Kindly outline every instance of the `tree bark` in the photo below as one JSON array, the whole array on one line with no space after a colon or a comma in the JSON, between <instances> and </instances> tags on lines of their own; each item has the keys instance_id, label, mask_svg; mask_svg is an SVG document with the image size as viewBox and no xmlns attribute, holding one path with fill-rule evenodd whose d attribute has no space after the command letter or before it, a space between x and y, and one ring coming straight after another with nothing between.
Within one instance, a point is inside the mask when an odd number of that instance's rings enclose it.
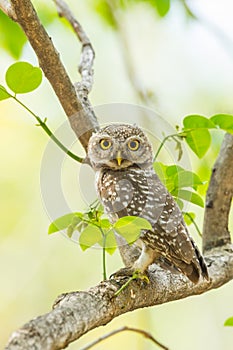
<instances>
[{"instance_id":1,"label":"tree bark","mask_svg":"<svg viewBox=\"0 0 233 350\"><path fill-rule=\"evenodd\" d=\"M80 292L74 292L61 295L57 300L52 311L42 316L37 317L12 334L11 338L5 350L51 350L64 349L71 342L79 338L92 329L106 324L119 315L141 308L157 305L171 301L181 299L193 295L198 295L211 289L218 288L233 278L233 257L232 246L215 249L207 258L211 282L203 280L196 285L188 281L187 277L180 275L175 275L161 269L154 264L150 268L149 277L150 283L146 283L139 280L131 282L129 286L121 292L118 296L114 296L115 292L120 288L126 279L113 280L109 280L102 282L98 285L86 291Z\"/></svg>"},{"instance_id":2,"label":"tree bark","mask_svg":"<svg viewBox=\"0 0 233 350\"><path fill-rule=\"evenodd\" d=\"M55 302L53 310L30 321L21 328L13 333L5 350L53 350L62 349L92 329L109 322L116 317L122 314L139 308L152 306L187 297L193 295L197 295L218 287L233 279L233 249L230 243L230 236L228 228L229 213L233 191L233 158L232 154L233 142L233 135L226 135L218 159L215 163L207 197L204 226L203 245L205 256L209 271L210 281L202 280L196 285L192 284L185 276L165 271L155 264L151 265L149 269L149 283L138 280L132 281L118 296L114 295L126 281L123 277L117 277L100 283L96 286L86 291L63 294ZM41 24L33 7L29 0L0 0L0 8L12 18L21 25L37 55L41 67L57 95L65 111L78 138L85 149L92 131L98 129L98 123L88 100L88 95L92 86L94 52L89 40L78 23L62 0L56 0L60 15L66 17L73 27L83 46L80 70L82 81L75 87L71 82L60 60L59 55L54 47L50 38ZM131 247L122 252L125 262L129 263L139 253Z\"/></svg>"},{"instance_id":3,"label":"tree bark","mask_svg":"<svg viewBox=\"0 0 233 350\"><path fill-rule=\"evenodd\" d=\"M233 134L226 134L217 160L214 165L212 172L210 183L207 193L204 219L203 236L203 252L204 252L215 247L230 243L230 236L228 227L229 215L233 193Z\"/></svg>"}]
</instances>

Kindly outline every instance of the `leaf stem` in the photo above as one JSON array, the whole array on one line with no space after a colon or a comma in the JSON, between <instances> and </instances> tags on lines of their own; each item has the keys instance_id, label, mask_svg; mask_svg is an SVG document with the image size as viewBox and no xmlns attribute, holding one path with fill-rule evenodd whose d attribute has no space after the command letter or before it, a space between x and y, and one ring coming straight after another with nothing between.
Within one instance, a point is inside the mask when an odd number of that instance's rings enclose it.
<instances>
[{"instance_id":1,"label":"leaf stem","mask_svg":"<svg viewBox=\"0 0 233 350\"><path fill-rule=\"evenodd\" d=\"M202 234L196 222L191 215L187 212L183 213L186 214L189 218L190 220L193 224L199 236L202 237Z\"/></svg>"},{"instance_id":2,"label":"leaf stem","mask_svg":"<svg viewBox=\"0 0 233 350\"><path fill-rule=\"evenodd\" d=\"M106 240L106 236L103 231L101 227L99 225L99 228L101 232L103 239L102 257L103 274L103 280L106 280L107 279L106 266L106 251L105 246Z\"/></svg>"},{"instance_id":3,"label":"leaf stem","mask_svg":"<svg viewBox=\"0 0 233 350\"><path fill-rule=\"evenodd\" d=\"M134 275L130 277L127 282L122 285L119 289L119 290L116 291L114 295L117 296L129 285L131 281L136 279L136 278Z\"/></svg>"},{"instance_id":4,"label":"leaf stem","mask_svg":"<svg viewBox=\"0 0 233 350\"><path fill-rule=\"evenodd\" d=\"M68 155L77 162L82 163L84 159L76 155L70 151L59 141L46 124L46 122L41 120L42 119L38 116L31 110L22 102L15 96L17 95L11 95L11 97L25 109L37 120L39 124L47 134L57 145L60 149L61 149Z\"/></svg>"},{"instance_id":5,"label":"leaf stem","mask_svg":"<svg viewBox=\"0 0 233 350\"><path fill-rule=\"evenodd\" d=\"M154 157L154 160L153 161L155 162L158 156L166 141L170 138L179 137L183 136L184 133L182 132L180 133L172 134L165 137L164 138L160 144L160 145Z\"/></svg>"}]
</instances>

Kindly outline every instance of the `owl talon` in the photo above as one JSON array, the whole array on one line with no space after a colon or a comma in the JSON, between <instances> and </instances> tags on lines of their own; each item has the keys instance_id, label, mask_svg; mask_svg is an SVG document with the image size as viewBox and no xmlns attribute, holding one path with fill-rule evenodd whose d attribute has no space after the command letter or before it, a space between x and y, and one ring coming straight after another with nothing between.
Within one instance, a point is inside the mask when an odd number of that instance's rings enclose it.
<instances>
[{"instance_id":1,"label":"owl talon","mask_svg":"<svg viewBox=\"0 0 233 350\"><path fill-rule=\"evenodd\" d=\"M120 277L133 277L133 276L135 272L135 270L131 267L127 267L123 268L114 273L110 276L110 279L114 279Z\"/></svg>"},{"instance_id":2,"label":"owl talon","mask_svg":"<svg viewBox=\"0 0 233 350\"><path fill-rule=\"evenodd\" d=\"M140 279L144 284L145 281L148 285L149 281L149 279L147 275L138 270L134 270L133 268L122 268L122 269L118 271L114 274L109 277L112 278L113 278L121 276L124 277L129 277L128 279L120 288L115 294L115 296L119 295L130 283L132 281L136 279ZM126 273L128 273L128 276L126 276Z\"/></svg>"},{"instance_id":3,"label":"owl talon","mask_svg":"<svg viewBox=\"0 0 233 350\"><path fill-rule=\"evenodd\" d=\"M120 277L131 277L132 281L134 279L139 279L148 283L149 283L149 279L146 273L144 272L143 274L140 270L136 270L132 267L125 267L127 268L123 268L118 271L114 273L110 276L110 279L114 279Z\"/></svg>"}]
</instances>

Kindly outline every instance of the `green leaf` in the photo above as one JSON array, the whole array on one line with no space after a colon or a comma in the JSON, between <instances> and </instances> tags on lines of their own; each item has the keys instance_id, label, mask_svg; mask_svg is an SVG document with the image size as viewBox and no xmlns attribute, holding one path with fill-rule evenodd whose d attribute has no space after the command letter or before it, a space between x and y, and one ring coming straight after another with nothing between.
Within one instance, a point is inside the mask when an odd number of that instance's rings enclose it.
<instances>
[{"instance_id":1,"label":"green leaf","mask_svg":"<svg viewBox=\"0 0 233 350\"><path fill-rule=\"evenodd\" d=\"M177 174L179 172L185 171L181 166L175 165L168 165L170 166L166 166L166 173L168 177L173 176Z\"/></svg>"},{"instance_id":2,"label":"green leaf","mask_svg":"<svg viewBox=\"0 0 233 350\"><path fill-rule=\"evenodd\" d=\"M76 221L78 224L77 220L81 221L80 217L78 216L82 213L70 213L58 218L50 224L49 228L48 229L48 234L52 234L52 233L60 231L65 229L68 228L69 225L72 224L73 220L76 219Z\"/></svg>"},{"instance_id":3,"label":"green leaf","mask_svg":"<svg viewBox=\"0 0 233 350\"><path fill-rule=\"evenodd\" d=\"M188 115L190 116L186 116L183 120L184 129L207 129L216 128L215 124L209 119L203 116L197 115Z\"/></svg>"},{"instance_id":4,"label":"green leaf","mask_svg":"<svg viewBox=\"0 0 233 350\"><path fill-rule=\"evenodd\" d=\"M168 176L167 171L167 169L170 167L159 162L154 162L153 166L156 173L161 181L165 186L168 190L169 191L170 191L175 188L174 181L174 176ZM175 165L174 167L176 167Z\"/></svg>"},{"instance_id":5,"label":"green leaf","mask_svg":"<svg viewBox=\"0 0 233 350\"><path fill-rule=\"evenodd\" d=\"M173 174L169 173L171 167L175 167L177 166L172 166L167 169L168 173L171 176L173 176L173 179L175 188L178 188L191 187L195 189L198 186L203 184L198 175L190 171L185 170L180 167L179 166L178 170L176 174L175 173Z\"/></svg>"},{"instance_id":6,"label":"green leaf","mask_svg":"<svg viewBox=\"0 0 233 350\"><path fill-rule=\"evenodd\" d=\"M126 216L121 218L113 225L118 234L125 238L128 244L135 242L139 237L142 229L143 230L152 230L152 226L151 225L146 219L138 217L132 216Z\"/></svg>"},{"instance_id":7,"label":"green leaf","mask_svg":"<svg viewBox=\"0 0 233 350\"><path fill-rule=\"evenodd\" d=\"M1 47L7 51L14 59L19 59L20 56L22 52L23 47L27 40L26 36L20 26L13 21L0 10L0 43Z\"/></svg>"},{"instance_id":8,"label":"green leaf","mask_svg":"<svg viewBox=\"0 0 233 350\"><path fill-rule=\"evenodd\" d=\"M4 86L0 85L0 101L3 100L10 98L11 96L7 91Z\"/></svg>"},{"instance_id":9,"label":"green leaf","mask_svg":"<svg viewBox=\"0 0 233 350\"><path fill-rule=\"evenodd\" d=\"M164 17L168 12L170 8L170 0L149 0L149 3L154 7L155 7L160 17Z\"/></svg>"},{"instance_id":10,"label":"green leaf","mask_svg":"<svg viewBox=\"0 0 233 350\"><path fill-rule=\"evenodd\" d=\"M177 188L190 187L195 188L196 190L197 186L204 184L201 180L198 175L179 166L175 165L168 165L168 166L161 163L155 162L154 165L155 172L156 172L160 179L170 192Z\"/></svg>"},{"instance_id":11,"label":"green leaf","mask_svg":"<svg viewBox=\"0 0 233 350\"><path fill-rule=\"evenodd\" d=\"M82 250L84 251L97 243L101 242L103 238L100 230L98 227L91 224L89 224L82 232L80 235L79 239L79 243Z\"/></svg>"},{"instance_id":12,"label":"green leaf","mask_svg":"<svg viewBox=\"0 0 233 350\"><path fill-rule=\"evenodd\" d=\"M189 226L190 225L193 223L193 219L194 221L196 217L195 213L191 212L185 212L183 215L185 223Z\"/></svg>"},{"instance_id":13,"label":"green leaf","mask_svg":"<svg viewBox=\"0 0 233 350\"><path fill-rule=\"evenodd\" d=\"M209 148L211 143L211 137L209 131L206 129L198 129L196 130L195 130L188 132L186 137L185 140L186 142L195 154L200 158L201 158L205 155Z\"/></svg>"},{"instance_id":14,"label":"green leaf","mask_svg":"<svg viewBox=\"0 0 233 350\"><path fill-rule=\"evenodd\" d=\"M112 226L112 225L108 219L101 219L99 223L100 223L101 228L108 229Z\"/></svg>"},{"instance_id":15,"label":"green leaf","mask_svg":"<svg viewBox=\"0 0 233 350\"><path fill-rule=\"evenodd\" d=\"M69 237L71 238L74 232L77 228L77 224L78 226L82 221L82 214L80 213L78 213L78 215L73 216L71 223L67 228L67 232L66 232L68 236Z\"/></svg>"},{"instance_id":16,"label":"green leaf","mask_svg":"<svg viewBox=\"0 0 233 350\"><path fill-rule=\"evenodd\" d=\"M210 118L213 123L218 127L221 129L226 131L230 133L233 133L233 115L223 114L218 114L216 115L215 115Z\"/></svg>"},{"instance_id":17,"label":"green leaf","mask_svg":"<svg viewBox=\"0 0 233 350\"><path fill-rule=\"evenodd\" d=\"M225 322L224 325L225 326L233 326L233 317L228 318Z\"/></svg>"},{"instance_id":18,"label":"green leaf","mask_svg":"<svg viewBox=\"0 0 233 350\"><path fill-rule=\"evenodd\" d=\"M196 193L186 190L176 190L171 193L171 194L175 196L180 199L182 199L197 205L201 207L204 207L204 203L202 198Z\"/></svg>"},{"instance_id":19,"label":"green leaf","mask_svg":"<svg viewBox=\"0 0 233 350\"><path fill-rule=\"evenodd\" d=\"M167 166L164 164L160 162L154 162L153 165L153 167L156 173L164 185L166 182L166 176L167 178L166 174Z\"/></svg>"},{"instance_id":20,"label":"green leaf","mask_svg":"<svg viewBox=\"0 0 233 350\"><path fill-rule=\"evenodd\" d=\"M15 63L9 67L6 73L6 81L8 86L15 94L20 93L26 93L30 92L34 90L41 84L42 78L42 72L40 68L38 67L33 67L30 63L26 62L18 62L16 63Z\"/></svg>"}]
</instances>

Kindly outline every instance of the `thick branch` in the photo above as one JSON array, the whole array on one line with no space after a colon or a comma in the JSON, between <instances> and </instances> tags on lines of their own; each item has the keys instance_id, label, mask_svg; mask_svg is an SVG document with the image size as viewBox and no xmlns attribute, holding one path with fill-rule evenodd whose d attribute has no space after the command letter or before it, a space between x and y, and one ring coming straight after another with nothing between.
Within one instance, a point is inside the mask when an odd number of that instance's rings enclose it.
<instances>
[{"instance_id":1,"label":"thick branch","mask_svg":"<svg viewBox=\"0 0 233 350\"><path fill-rule=\"evenodd\" d=\"M74 130L84 148L86 149L89 138L93 129L98 128L98 124L94 113L90 114L86 114L86 109L83 109L83 106L81 102L77 97L75 89L60 59L59 55L54 46L51 39L40 22L33 6L29 0L11 0L12 7L15 12L17 19L16 21L20 24L31 44L38 58L40 66L48 80L49 80L68 118L72 118L71 123Z\"/></svg>"},{"instance_id":2,"label":"thick branch","mask_svg":"<svg viewBox=\"0 0 233 350\"><path fill-rule=\"evenodd\" d=\"M223 141L219 155L214 165L206 199L206 204L204 220L203 239L203 251L229 243L231 242L229 231L228 229L229 213L231 206L233 191L233 135L229 134L226 134Z\"/></svg>"},{"instance_id":3,"label":"thick branch","mask_svg":"<svg viewBox=\"0 0 233 350\"><path fill-rule=\"evenodd\" d=\"M126 280L111 280L105 281L85 292L76 292L64 294L60 296L51 312L32 320L17 331L13 333L9 342L4 350L30 350L34 349L41 350L63 349L71 342L79 338L92 329L110 322L114 318L125 313L136 309L160 304L194 295L200 294L212 289L219 287L233 278L233 261L232 246L217 249L208 256L207 260L211 282L203 281L196 285L189 282L187 278L182 275L174 275L159 268L153 264L150 269L150 283L146 284L139 280L130 282L132 283L115 298L114 294Z\"/></svg>"}]
</instances>

